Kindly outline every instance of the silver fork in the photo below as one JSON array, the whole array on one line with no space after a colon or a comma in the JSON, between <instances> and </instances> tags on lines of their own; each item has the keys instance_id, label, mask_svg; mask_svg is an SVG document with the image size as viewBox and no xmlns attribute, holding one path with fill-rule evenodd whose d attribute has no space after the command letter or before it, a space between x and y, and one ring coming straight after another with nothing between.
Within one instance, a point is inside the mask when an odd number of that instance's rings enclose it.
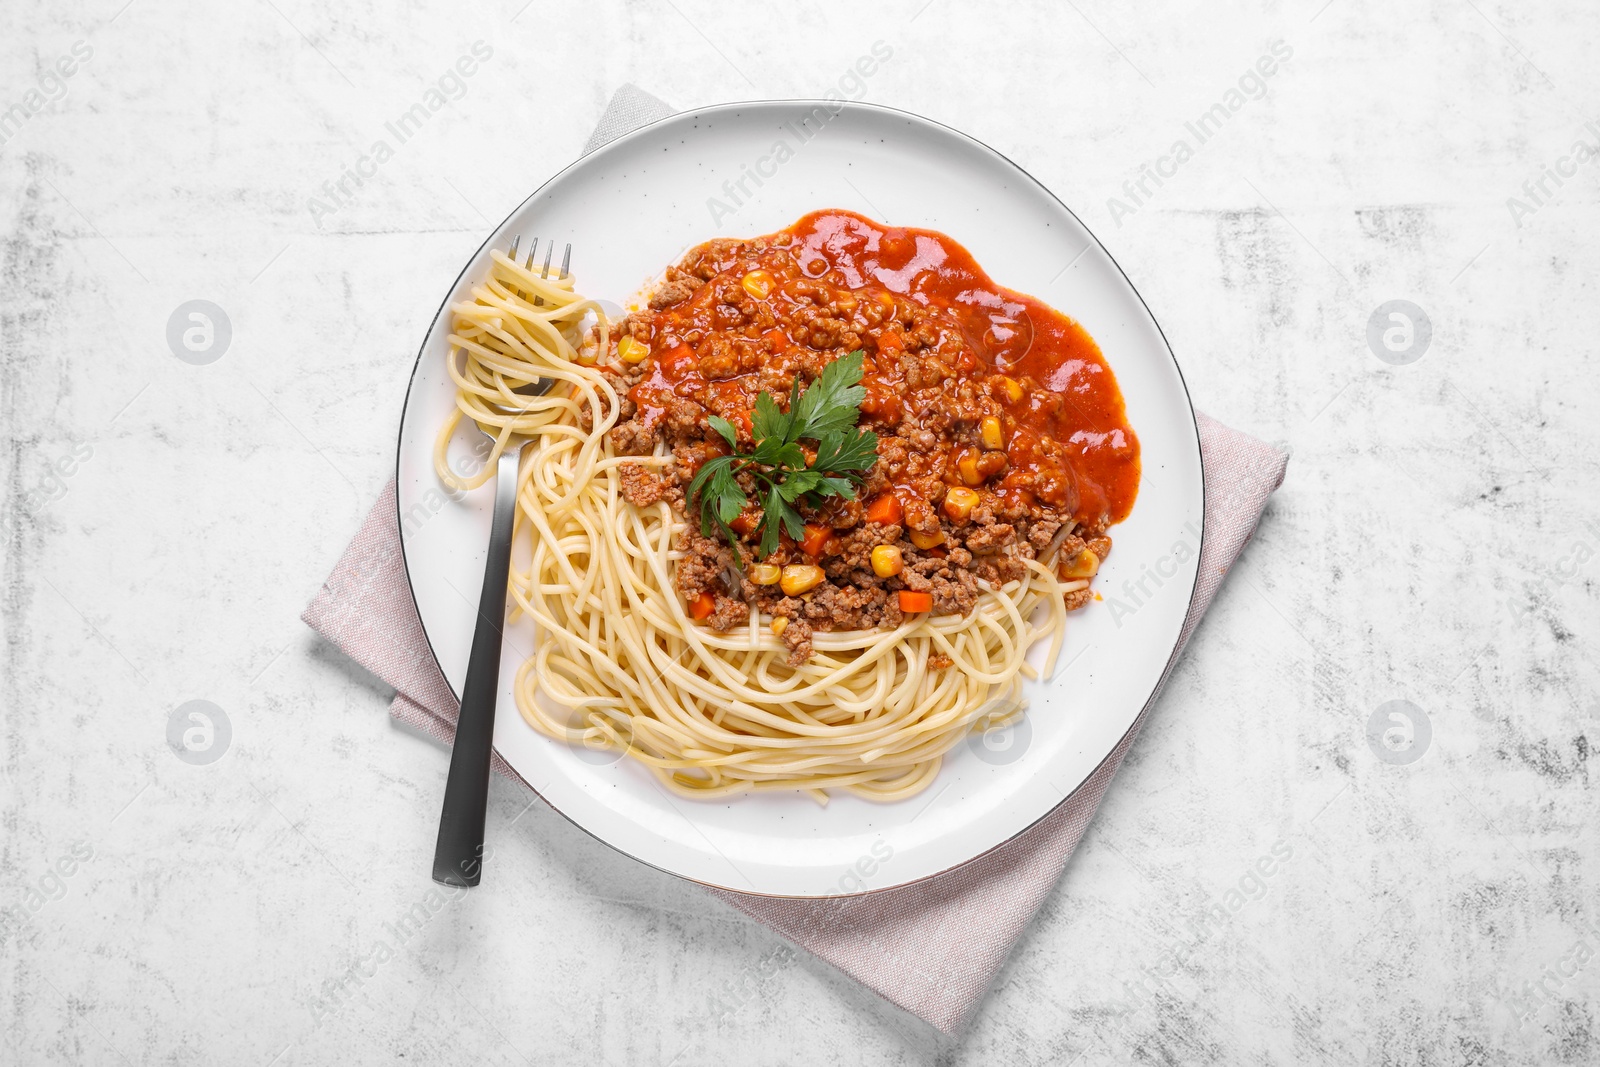
<instances>
[{"instance_id":1,"label":"silver fork","mask_svg":"<svg viewBox=\"0 0 1600 1067\"><path fill-rule=\"evenodd\" d=\"M498 458L489 544L477 616L440 819L432 875L434 880L447 885L469 887L479 885L484 850L485 824L511 548L520 457L528 439L514 436ZM544 395L554 385L553 379L542 378L515 388L514 393L532 398ZM567 278L572 248L568 243L558 278ZM495 404L498 411L511 417L524 413L527 409ZM551 241L540 276L548 279L554 245ZM531 270L539 241L536 237L527 254L525 268ZM508 256L515 262L520 235L512 241ZM535 298L535 306L543 306L543 298Z\"/></svg>"}]
</instances>

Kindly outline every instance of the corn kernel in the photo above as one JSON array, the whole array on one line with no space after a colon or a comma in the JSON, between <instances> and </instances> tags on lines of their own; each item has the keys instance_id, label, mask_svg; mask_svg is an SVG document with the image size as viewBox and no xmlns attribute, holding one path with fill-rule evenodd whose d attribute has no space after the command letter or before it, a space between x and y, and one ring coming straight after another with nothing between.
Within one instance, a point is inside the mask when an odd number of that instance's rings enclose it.
<instances>
[{"instance_id":1,"label":"corn kernel","mask_svg":"<svg viewBox=\"0 0 1600 1067\"><path fill-rule=\"evenodd\" d=\"M1068 579L1086 579L1092 577L1097 573L1100 561L1099 557L1090 549L1084 548L1064 564L1061 571L1061 577Z\"/></svg>"},{"instance_id":2,"label":"corn kernel","mask_svg":"<svg viewBox=\"0 0 1600 1067\"><path fill-rule=\"evenodd\" d=\"M771 629L774 634L781 636L788 626L788 618L783 616L779 616L774 618L771 624Z\"/></svg>"},{"instance_id":3,"label":"corn kernel","mask_svg":"<svg viewBox=\"0 0 1600 1067\"><path fill-rule=\"evenodd\" d=\"M924 533L917 531L910 531L908 537L916 547L924 550L932 548L944 542L945 536L942 530L936 530L930 533Z\"/></svg>"},{"instance_id":4,"label":"corn kernel","mask_svg":"<svg viewBox=\"0 0 1600 1067\"><path fill-rule=\"evenodd\" d=\"M781 590L788 596L798 596L814 588L823 582L825 574L822 568L814 565L793 564L783 567L780 583Z\"/></svg>"},{"instance_id":5,"label":"corn kernel","mask_svg":"<svg viewBox=\"0 0 1600 1067\"><path fill-rule=\"evenodd\" d=\"M993 451L1002 449L1004 444L1002 426L1000 420L993 416L986 416L980 422L980 437L984 448Z\"/></svg>"},{"instance_id":6,"label":"corn kernel","mask_svg":"<svg viewBox=\"0 0 1600 1067\"><path fill-rule=\"evenodd\" d=\"M781 569L778 565L769 563L760 563L750 568L749 573L751 580L757 585L770 585L777 584L781 577Z\"/></svg>"},{"instance_id":7,"label":"corn kernel","mask_svg":"<svg viewBox=\"0 0 1600 1067\"><path fill-rule=\"evenodd\" d=\"M1009 402L1016 403L1022 399L1024 390L1019 382L1008 376L999 376L999 383Z\"/></svg>"},{"instance_id":8,"label":"corn kernel","mask_svg":"<svg viewBox=\"0 0 1600 1067\"><path fill-rule=\"evenodd\" d=\"M901 549L897 546L885 545L873 548L870 558L873 571L878 577L887 578L899 574L904 568L904 561Z\"/></svg>"},{"instance_id":9,"label":"corn kernel","mask_svg":"<svg viewBox=\"0 0 1600 1067\"><path fill-rule=\"evenodd\" d=\"M776 284L776 280L770 272L758 269L747 273L741 278L741 285L750 296L756 299L764 299L769 295Z\"/></svg>"},{"instance_id":10,"label":"corn kernel","mask_svg":"<svg viewBox=\"0 0 1600 1067\"><path fill-rule=\"evenodd\" d=\"M649 354L649 346L638 341L630 335L626 335L618 342L618 356L626 363L638 363L644 360Z\"/></svg>"},{"instance_id":11,"label":"corn kernel","mask_svg":"<svg viewBox=\"0 0 1600 1067\"><path fill-rule=\"evenodd\" d=\"M954 487L947 492L943 505L944 512L953 522L966 522L980 499L977 493L970 488Z\"/></svg>"},{"instance_id":12,"label":"corn kernel","mask_svg":"<svg viewBox=\"0 0 1600 1067\"><path fill-rule=\"evenodd\" d=\"M983 480L977 469L977 454L970 450L965 450L962 456L957 463L957 470L963 481L969 486L979 486Z\"/></svg>"}]
</instances>

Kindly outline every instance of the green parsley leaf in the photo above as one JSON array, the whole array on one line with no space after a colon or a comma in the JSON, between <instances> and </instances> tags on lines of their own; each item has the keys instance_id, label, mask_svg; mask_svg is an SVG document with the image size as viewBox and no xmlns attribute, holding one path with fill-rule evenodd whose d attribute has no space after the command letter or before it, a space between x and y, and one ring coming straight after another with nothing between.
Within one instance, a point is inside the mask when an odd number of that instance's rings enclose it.
<instances>
[{"instance_id":1,"label":"green parsley leaf","mask_svg":"<svg viewBox=\"0 0 1600 1067\"><path fill-rule=\"evenodd\" d=\"M829 363L818 378L802 393L796 406L790 413L795 425L789 440L808 439L819 440L826 434L855 428L859 420L859 407L866 394L865 389L858 384L863 376L864 352L856 350Z\"/></svg>"},{"instance_id":2,"label":"green parsley leaf","mask_svg":"<svg viewBox=\"0 0 1600 1067\"><path fill-rule=\"evenodd\" d=\"M735 461L734 456L719 456L707 461L700 468L691 482L686 495L689 500L699 498L701 507L701 531L704 536L710 537L713 525L712 516L720 515L721 507L719 501L708 492L708 485L720 472L727 473Z\"/></svg>"},{"instance_id":3,"label":"green parsley leaf","mask_svg":"<svg viewBox=\"0 0 1600 1067\"><path fill-rule=\"evenodd\" d=\"M803 495L817 489L826 477L820 470L804 469L790 473L778 488L784 500L791 503L797 500Z\"/></svg>"},{"instance_id":4,"label":"green parsley leaf","mask_svg":"<svg viewBox=\"0 0 1600 1067\"><path fill-rule=\"evenodd\" d=\"M738 430L723 416L709 416L708 425L734 449L733 454L715 457L703 463L690 483L686 499L700 508L702 535L709 537L716 528L733 549L737 562L742 566L741 542L728 525L750 505L750 496L737 479L741 474L753 479L762 517L757 527L759 558L776 552L784 533L797 540L804 536L805 519L797 504L819 510L832 497L854 499L859 484L876 461L878 438L873 432L859 429L864 353L858 349L830 363L810 385L803 388L797 376L793 384L786 413L765 390L758 396L751 417L754 446L749 454L737 452ZM808 462L801 440L816 442L815 457Z\"/></svg>"},{"instance_id":5,"label":"green parsley leaf","mask_svg":"<svg viewBox=\"0 0 1600 1067\"><path fill-rule=\"evenodd\" d=\"M780 445L788 441L789 417L779 409L773 397L768 392L764 391L757 397L752 416L753 437L758 441L774 440Z\"/></svg>"},{"instance_id":6,"label":"green parsley leaf","mask_svg":"<svg viewBox=\"0 0 1600 1067\"><path fill-rule=\"evenodd\" d=\"M730 523L748 506L748 498L734 477L730 466L725 466L718 469L710 480L709 490L716 502L717 513L722 523Z\"/></svg>"},{"instance_id":7,"label":"green parsley leaf","mask_svg":"<svg viewBox=\"0 0 1600 1067\"><path fill-rule=\"evenodd\" d=\"M827 434L819 440L817 456L813 466L819 469L833 471L864 471L870 468L877 458L877 436L870 431L860 431L852 435L836 431Z\"/></svg>"},{"instance_id":8,"label":"green parsley leaf","mask_svg":"<svg viewBox=\"0 0 1600 1067\"><path fill-rule=\"evenodd\" d=\"M786 444L778 452L777 465L793 470L805 469L806 465L806 458L804 452L798 444Z\"/></svg>"},{"instance_id":9,"label":"green parsley leaf","mask_svg":"<svg viewBox=\"0 0 1600 1067\"><path fill-rule=\"evenodd\" d=\"M816 491L816 495L823 497L835 495L848 499L853 499L856 494L855 482L847 478L823 477Z\"/></svg>"},{"instance_id":10,"label":"green parsley leaf","mask_svg":"<svg viewBox=\"0 0 1600 1067\"><path fill-rule=\"evenodd\" d=\"M729 446L737 449L738 444L737 437L737 430L729 420L717 415L711 415L708 419L709 424L728 442Z\"/></svg>"}]
</instances>

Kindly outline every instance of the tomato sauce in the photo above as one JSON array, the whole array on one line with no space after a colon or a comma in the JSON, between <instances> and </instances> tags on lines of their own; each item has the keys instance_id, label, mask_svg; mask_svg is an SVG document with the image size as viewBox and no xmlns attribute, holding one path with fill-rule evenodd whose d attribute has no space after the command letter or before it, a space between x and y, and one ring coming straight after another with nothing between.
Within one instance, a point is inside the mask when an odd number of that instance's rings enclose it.
<instances>
[{"instance_id":1,"label":"tomato sauce","mask_svg":"<svg viewBox=\"0 0 1600 1067\"><path fill-rule=\"evenodd\" d=\"M811 212L783 231L752 241L707 243L686 257L710 283L663 304L642 329L641 342L657 344L644 377L628 394L650 419L688 398L744 427L756 395L770 384L772 363L796 366L797 351L829 358L853 346L866 351L864 424L892 432L914 403L925 413L930 403L951 413L950 425L936 441L924 436L918 470L934 465L948 484L979 485L1014 506L1041 504L1072 515L1081 526L1099 530L1128 516L1140 481L1140 452L1114 376L1093 338L1074 320L1037 299L997 285L957 241L934 231L886 226L845 210ZM973 427L999 409L1001 440L984 442ZM917 357L915 380L907 380L907 353ZM906 300L929 313L906 315Z\"/></svg>"}]
</instances>

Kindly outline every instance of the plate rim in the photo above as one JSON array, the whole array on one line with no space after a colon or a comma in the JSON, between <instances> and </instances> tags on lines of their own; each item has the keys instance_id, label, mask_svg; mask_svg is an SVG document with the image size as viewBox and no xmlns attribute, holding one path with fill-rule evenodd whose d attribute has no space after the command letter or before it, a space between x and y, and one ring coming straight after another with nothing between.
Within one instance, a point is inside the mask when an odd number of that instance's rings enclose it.
<instances>
[{"instance_id":1,"label":"plate rim","mask_svg":"<svg viewBox=\"0 0 1600 1067\"><path fill-rule=\"evenodd\" d=\"M666 868L638 856L595 833L538 791L503 755L499 761L522 786L582 833L621 855L667 875L723 893L773 900L821 900L865 897L894 892L931 881L971 865L1008 846L1057 813L1104 767L1137 728L1159 695L1186 643L1183 635L1198 592L1200 572L1198 561L1203 554L1208 530L1206 511L1206 468L1199 423L1187 379L1167 337L1145 298L1098 236L1054 191L1013 159L974 136L938 120L908 110L865 101L844 101L841 110L860 109L880 112L924 123L961 139L1000 160L1036 186L1080 226L1116 270L1150 320L1177 375L1192 426L1200 478L1200 534L1196 549L1197 563L1178 636L1172 650L1140 710L1114 745L1056 804L1006 838L965 859L940 870L891 884L850 892L794 894L762 892L720 885ZM672 112L619 135L588 152L583 152L550 176L513 207L468 256L423 333L408 379L395 437L394 473L397 489L393 506L398 530L404 515L398 490L406 417L429 341L457 286L480 254L511 219L548 187L587 159L609 151L666 122L761 105L810 105L832 109L839 101L800 97L741 100ZM406 541L400 537L400 554L407 587L428 651L448 691L459 701L460 697L441 664L417 602Z\"/></svg>"}]
</instances>

